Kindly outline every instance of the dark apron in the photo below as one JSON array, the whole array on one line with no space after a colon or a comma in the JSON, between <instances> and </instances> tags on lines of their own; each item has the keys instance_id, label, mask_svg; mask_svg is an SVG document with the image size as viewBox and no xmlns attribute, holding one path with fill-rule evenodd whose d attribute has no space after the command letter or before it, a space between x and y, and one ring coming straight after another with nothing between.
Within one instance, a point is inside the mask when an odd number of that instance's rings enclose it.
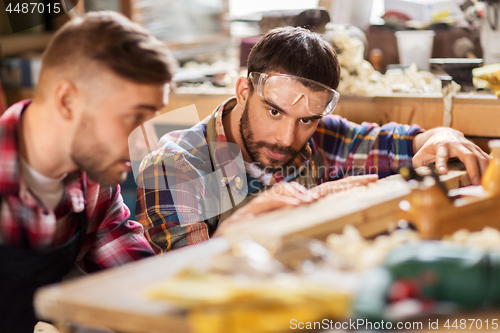
<instances>
[{"instance_id":1,"label":"dark apron","mask_svg":"<svg viewBox=\"0 0 500 333\"><path fill-rule=\"evenodd\" d=\"M0 333L33 333L34 327L38 321L34 313L33 298L36 289L42 286L53 283L60 282L63 276L67 274L73 266L81 249L86 231L87 219L86 210L77 214L79 222L74 235L67 243L57 248L47 251L38 251L22 248L14 248L0 245Z\"/></svg>"}]
</instances>

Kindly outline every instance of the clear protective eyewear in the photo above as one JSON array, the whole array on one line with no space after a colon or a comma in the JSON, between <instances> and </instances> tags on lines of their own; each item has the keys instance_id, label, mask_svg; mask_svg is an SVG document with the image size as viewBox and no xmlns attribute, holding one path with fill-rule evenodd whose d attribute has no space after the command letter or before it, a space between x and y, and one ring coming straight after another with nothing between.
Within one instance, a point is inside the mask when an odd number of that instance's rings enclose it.
<instances>
[{"instance_id":1,"label":"clear protective eyewear","mask_svg":"<svg viewBox=\"0 0 500 333\"><path fill-rule=\"evenodd\" d=\"M284 74L271 74L255 72L250 72L249 77L258 95L268 102L282 108L287 108L297 104L304 103L307 110L310 114L317 116L324 116L332 113L337 105L341 95L333 89L319 82L296 76Z\"/></svg>"}]
</instances>

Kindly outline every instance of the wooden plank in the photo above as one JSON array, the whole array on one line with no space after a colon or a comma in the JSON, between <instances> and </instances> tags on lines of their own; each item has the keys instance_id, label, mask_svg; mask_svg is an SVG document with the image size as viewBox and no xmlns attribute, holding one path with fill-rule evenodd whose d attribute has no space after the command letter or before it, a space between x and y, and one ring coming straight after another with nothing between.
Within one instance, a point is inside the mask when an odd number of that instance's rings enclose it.
<instances>
[{"instance_id":1,"label":"wooden plank","mask_svg":"<svg viewBox=\"0 0 500 333\"><path fill-rule=\"evenodd\" d=\"M389 202L396 206L399 201L410 193L410 189L405 181L401 179L396 179L390 182L378 182L359 189L345 192L330 195L311 204L302 206L292 209L285 209L259 216L252 220L228 226L225 235L230 241L237 241L242 237L249 235L256 240L263 237L263 230L265 230L265 242L269 242L269 238L285 244L292 242L295 236L301 236L319 238L325 238L329 233L340 232L345 224L361 225L367 220L367 210L377 210L379 205ZM387 225L383 225L372 232L380 233L386 231ZM392 215L393 222L397 222L397 217ZM364 236L374 236L366 233Z\"/></svg>"},{"instance_id":2,"label":"wooden plank","mask_svg":"<svg viewBox=\"0 0 500 333\"><path fill-rule=\"evenodd\" d=\"M364 193L339 194L331 195L313 204L293 209L286 209L270 213L248 222L235 225L227 232L226 236L231 243L250 236L275 253L277 259L289 266L294 267L302 260L311 258L311 254L307 248L306 244L311 238L325 240L330 233L342 233L344 226L348 224L355 226L363 237L370 238L385 232L396 225L397 221L403 216L399 206L400 201L409 199L410 189L400 175L394 175L369 185ZM448 165L450 169L447 175L440 176L440 180L449 189L470 185L470 180L465 171L453 170L453 168L462 168L461 162ZM420 175L430 174L430 168L424 167L416 169Z\"/></svg>"},{"instance_id":3,"label":"wooden plank","mask_svg":"<svg viewBox=\"0 0 500 333\"><path fill-rule=\"evenodd\" d=\"M364 237L373 237L386 231L391 224L396 224L401 217L399 203L403 200L408 199L411 189L399 174L387 179L345 192L330 195L312 204L297 207L292 209L288 208L261 215L251 220L233 224L226 228L225 235L230 242L237 242L242 238L249 236L265 245L269 244L273 246L278 243L285 246L303 238L310 238L325 239L330 233L341 233L345 225L350 224L356 226ZM441 176L441 181L450 189L471 184L465 171L451 170L448 175ZM419 168L419 173L423 175L428 168Z\"/></svg>"}]
</instances>

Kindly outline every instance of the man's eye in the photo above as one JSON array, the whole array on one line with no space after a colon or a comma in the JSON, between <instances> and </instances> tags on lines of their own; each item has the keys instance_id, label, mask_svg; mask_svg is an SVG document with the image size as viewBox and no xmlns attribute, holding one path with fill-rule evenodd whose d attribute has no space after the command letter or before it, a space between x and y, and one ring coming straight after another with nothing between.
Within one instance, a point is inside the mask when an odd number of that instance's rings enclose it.
<instances>
[{"instance_id":1,"label":"man's eye","mask_svg":"<svg viewBox=\"0 0 500 333\"><path fill-rule=\"evenodd\" d=\"M281 113L280 112L274 109L272 109L270 110L269 111L272 116L277 116Z\"/></svg>"},{"instance_id":2,"label":"man's eye","mask_svg":"<svg viewBox=\"0 0 500 333\"><path fill-rule=\"evenodd\" d=\"M307 118L303 118L299 120L304 124L308 124L312 123L312 120Z\"/></svg>"},{"instance_id":3,"label":"man's eye","mask_svg":"<svg viewBox=\"0 0 500 333\"><path fill-rule=\"evenodd\" d=\"M138 124L143 122L143 116L141 115L133 115L131 118L131 119L134 124Z\"/></svg>"}]
</instances>

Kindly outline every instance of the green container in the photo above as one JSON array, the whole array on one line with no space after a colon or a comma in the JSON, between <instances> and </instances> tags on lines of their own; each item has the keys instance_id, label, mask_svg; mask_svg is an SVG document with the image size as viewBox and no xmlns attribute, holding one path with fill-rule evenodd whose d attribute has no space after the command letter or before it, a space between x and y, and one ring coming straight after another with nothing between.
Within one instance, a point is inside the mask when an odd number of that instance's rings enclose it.
<instances>
[{"instance_id":1,"label":"green container","mask_svg":"<svg viewBox=\"0 0 500 333\"><path fill-rule=\"evenodd\" d=\"M490 292L490 272L490 258L489 254L479 249L468 248L449 245L437 242L425 242L417 244L406 244L391 252L386 260L385 264L394 280L407 279L415 282L421 291L421 298L442 301L453 301L465 308L476 308L481 306Z\"/></svg>"},{"instance_id":2,"label":"green container","mask_svg":"<svg viewBox=\"0 0 500 333\"><path fill-rule=\"evenodd\" d=\"M496 251L491 251L488 255L490 263L489 280L489 289L488 293L486 297L485 304L487 306L495 307L500 306L500 252Z\"/></svg>"},{"instance_id":3,"label":"green container","mask_svg":"<svg viewBox=\"0 0 500 333\"><path fill-rule=\"evenodd\" d=\"M361 286L354 303L353 310L355 317L364 318L375 321L384 319L385 311L388 301L388 294L393 282L399 280L404 280L416 286L420 292L418 296L421 299L448 302L453 302L463 309L470 309L500 306L500 252L488 252L475 248L468 248L437 241L430 241L403 245L392 251L386 259L384 266L368 271L365 275Z\"/></svg>"}]
</instances>

